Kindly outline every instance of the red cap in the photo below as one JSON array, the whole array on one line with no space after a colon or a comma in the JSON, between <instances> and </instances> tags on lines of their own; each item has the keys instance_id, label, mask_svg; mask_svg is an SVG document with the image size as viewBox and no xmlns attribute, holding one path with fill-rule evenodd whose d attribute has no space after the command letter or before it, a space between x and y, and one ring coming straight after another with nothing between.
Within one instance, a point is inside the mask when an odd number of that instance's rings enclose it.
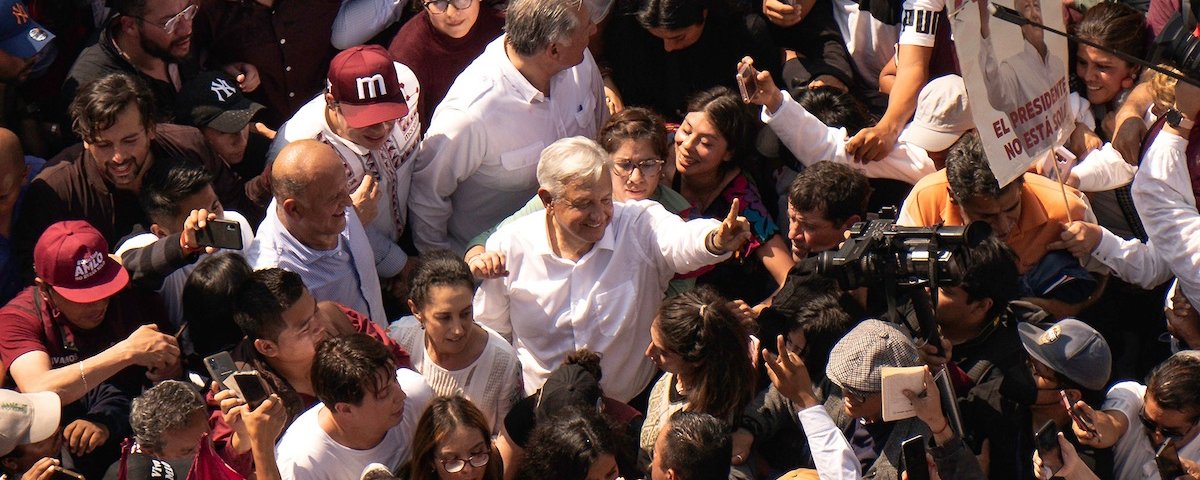
<instances>
[{"instance_id":1,"label":"red cap","mask_svg":"<svg viewBox=\"0 0 1200 480\"><path fill-rule=\"evenodd\" d=\"M103 300L121 291L129 282L128 272L109 255L107 242L95 228L85 221L74 220L55 223L46 229L37 242L34 252L34 267L37 276L53 287L56 292L71 302L85 304Z\"/></svg>"},{"instance_id":2,"label":"red cap","mask_svg":"<svg viewBox=\"0 0 1200 480\"><path fill-rule=\"evenodd\" d=\"M362 128L403 117L410 111L392 57L385 49L376 45L359 45L341 52L331 61L328 76L331 96L340 104L341 111L351 128Z\"/></svg>"}]
</instances>

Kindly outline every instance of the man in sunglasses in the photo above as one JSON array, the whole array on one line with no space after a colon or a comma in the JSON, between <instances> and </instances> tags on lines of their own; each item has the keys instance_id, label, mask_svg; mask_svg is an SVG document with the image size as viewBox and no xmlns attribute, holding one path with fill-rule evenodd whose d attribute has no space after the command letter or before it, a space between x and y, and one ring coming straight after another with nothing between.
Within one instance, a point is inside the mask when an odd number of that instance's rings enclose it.
<instances>
[{"instance_id":1,"label":"man in sunglasses","mask_svg":"<svg viewBox=\"0 0 1200 480\"><path fill-rule=\"evenodd\" d=\"M1097 434L1090 434L1073 425L1074 432L1081 443L1098 448L1113 448L1114 466L1114 478L1144 478L1152 480L1160 478L1154 454L1167 440L1172 441L1185 468L1190 472L1200 472L1200 442L1194 440L1200 432L1200 351L1189 350L1177 353L1166 360L1152 372L1146 385L1130 381L1118 383L1110 389L1100 411L1096 412L1083 405L1084 415L1093 417Z\"/></svg>"},{"instance_id":2,"label":"man in sunglasses","mask_svg":"<svg viewBox=\"0 0 1200 480\"><path fill-rule=\"evenodd\" d=\"M97 43L83 50L72 66L63 87L64 106L74 97L77 90L87 83L111 73L122 72L137 76L149 86L154 96L156 109L164 122L174 118L176 97L185 82L198 74L200 69L192 52L192 23L200 7L191 0L113 0L111 4L114 14L101 32ZM252 91L257 84L257 74L252 67L244 64L233 64L224 69L233 77L245 76L238 78L244 91Z\"/></svg>"}]
</instances>

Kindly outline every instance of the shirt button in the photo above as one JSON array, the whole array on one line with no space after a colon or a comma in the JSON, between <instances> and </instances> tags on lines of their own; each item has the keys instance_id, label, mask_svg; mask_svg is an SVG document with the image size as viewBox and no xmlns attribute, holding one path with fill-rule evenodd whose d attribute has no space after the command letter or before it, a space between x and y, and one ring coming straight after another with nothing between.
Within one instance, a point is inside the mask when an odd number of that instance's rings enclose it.
<instances>
[{"instance_id":1,"label":"shirt button","mask_svg":"<svg viewBox=\"0 0 1200 480\"><path fill-rule=\"evenodd\" d=\"M292 67L290 66L286 66L285 69L286 72L288 72L292 71Z\"/></svg>"},{"instance_id":2,"label":"shirt button","mask_svg":"<svg viewBox=\"0 0 1200 480\"><path fill-rule=\"evenodd\" d=\"M280 44L282 45L286 43L286 38L281 38L279 41Z\"/></svg>"},{"instance_id":3,"label":"shirt button","mask_svg":"<svg viewBox=\"0 0 1200 480\"><path fill-rule=\"evenodd\" d=\"M294 92L289 92L288 96L290 97L288 98L294 98L295 94Z\"/></svg>"}]
</instances>

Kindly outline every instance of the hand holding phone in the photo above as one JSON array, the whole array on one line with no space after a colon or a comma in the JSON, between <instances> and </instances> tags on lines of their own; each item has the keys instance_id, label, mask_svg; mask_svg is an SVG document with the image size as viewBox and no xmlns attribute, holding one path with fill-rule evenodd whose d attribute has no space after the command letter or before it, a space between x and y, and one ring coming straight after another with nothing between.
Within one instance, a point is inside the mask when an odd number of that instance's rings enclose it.
<instances>
[{"instance_id":1,"label":"hand holding phone","mask_svg":"<svg viewBox=\"0 0 1200 480\"><path fill-rule=\"evenodd\" d=\"M739 70L737 77L737 81L743 102L747 103L751 103L751 97L757 90L757 79L758 72L751 63L746 62Z\"/></svg>"},{"instance_id":2,"label":"hand holding phone","mask_svg":"<svg viewBox=\"0 0 1200 480\"><path fill-rule=\"evenodd\" d=\"M1047 422L1037 432L1035 436L1035 446L1044 468L1049 468L1051 475L1061 469L1064 463L1061 450L1058 439L1059 433L1059 429L1052 420Z\"/></svg>"},{"instance_id":3,"label":"hand holding phone","mask_svg":"<svg viewBox=\"0 0 1200 480\"><path fill-rule=\"evenodd\" d=\"M57 465L50 467L50 470L53 472L50 478L52 480L85 480L84 476L74 471Z\"/></svg>"},{"instance_id":4,"label":"hand holding phone","mask_svg":"<svg viewBox=\"0 0 1200 480\"><path fill-rule=\"evenodd\" d=\"M233 374L232 378L237 387L237 390L241 397L247 404L251 410L255 410L270 396L270 389L257 371L240 371Z\"/></svg>"},{"instance_id":5,"label":"hand holding phone","mask_svg":"<svg viewBox=\"0 0 1200 480\"><path fill-rule=\"evenodd\" d=\"M1094 423L1088 414L1083 410L1078 408L1072 404L1065 390L1060 390L1061 402L1069 415L1076 426L1093 436L1098 435Z\"/></svg>"},{"instance_id":6,"label":"hand holding phone","mask_svg":"<svg viewBox=\"0 0 1200 480\"><path fill-rule=\"evenodd\" d=\"M1180 477L1187 477L1188 474L1180 461L1176 447L1173 439L1167 439L1157 451L1155 456L1155 460L1162 480L1174 480Z\"/></svg>"}]
</instances>

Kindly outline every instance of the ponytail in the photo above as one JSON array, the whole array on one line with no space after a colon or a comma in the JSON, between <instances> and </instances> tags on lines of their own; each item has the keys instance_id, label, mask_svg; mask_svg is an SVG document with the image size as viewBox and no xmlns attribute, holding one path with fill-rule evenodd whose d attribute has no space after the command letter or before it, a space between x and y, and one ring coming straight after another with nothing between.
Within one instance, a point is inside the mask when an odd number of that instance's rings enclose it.
<instances>
[{"instance_id":1,"label":"ponytail","mask_svg":"<svg viewBox=\"0 0 1200 480\"><path fill-rule=\"evenodd\" d=\"M660 309L658 327L665 348L679 355L684 360L695 365L695 384L690 395L688 410L710 414L719 418L732 419L752 397L756 378L751 362L748 333L738 317L726 306L727 301L709 289L704 288L681 294L666 301Z\"/></svg>"}]
</instances>

